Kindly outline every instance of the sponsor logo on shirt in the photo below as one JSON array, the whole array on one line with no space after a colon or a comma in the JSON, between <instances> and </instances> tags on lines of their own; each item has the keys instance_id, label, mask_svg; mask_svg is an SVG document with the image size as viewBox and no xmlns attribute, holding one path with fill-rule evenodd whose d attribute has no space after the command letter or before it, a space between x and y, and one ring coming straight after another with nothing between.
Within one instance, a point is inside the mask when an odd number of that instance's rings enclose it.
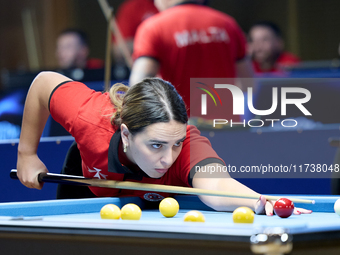
<instances>
[{"instance_id":1,"label":"sponsor logo on shirt","mask_svg":"<svg viewBox=\"0 0 340 255\"><path fill-rule=\"evenodd\" d=\"M164 199L164 197L156 193L145 193L144 195L144 199L150 201L160 201Z\"/></svg>"},{"instance_id":2,"label":"sponsor logo on shirt","mask_svg":"<svg viewBox=\"0 0 340 255\"><path fill-rule=\"evenodd\" d=\"M94 178L103 179L107 179L106 177L109 175L105 175L100 172L103 170L93 167L93 169L90 169L88 166L88 170L90 173L94 173L96 174L92 177Z\"/></svg>"}]
</instances>

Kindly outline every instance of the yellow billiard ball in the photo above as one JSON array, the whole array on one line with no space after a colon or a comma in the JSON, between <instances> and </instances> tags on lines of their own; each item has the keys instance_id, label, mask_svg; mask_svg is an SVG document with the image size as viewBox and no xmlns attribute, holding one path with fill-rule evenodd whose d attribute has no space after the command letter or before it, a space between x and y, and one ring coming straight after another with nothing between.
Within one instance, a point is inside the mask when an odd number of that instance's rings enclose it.
<instances>
[{"instance_id":1,"label":"yellow billiard ball","mask_svg":"<svg viewBox=\"0 0 340 255\"><path fill-rule=\"evenodd\" d=\"M121 216L121 212L119 207L113 204L108 204L104 206L103 206L100 211L100 215L102 219L119 219Z\"/></svg>"},{"instance_id":2,"label":"yellow billiard ball","mask_svg":"<svg viewBox=\"0 0 340 255\"><path fill-rule=\"evenodd\" d=\"M179 205L177 201L173 198L169 197L162 200L159 205L159 209L162 215L166 217L173 217L178 213L179 209Z\"/></svg>"},{"instance_id":3,"label":"yellow billiard ball","mask_svg":"<svg viewBox=\"0 0 340 255\"><path fill-rule=\"evenodd\" d=\"M235 209L233 213L233 222L236 223L253 223L254 219L254 213L250 208L246 207L240 207L236 209Z\"/></svg>"},{"instance_id":4,"label":"yellow billiard ball","mask_svg":"<svg viewBox=\"0 0 340 255\"><path fill-rule=\"evenodd\" d=\"M135 204L130 203L125 205L124 205L121 210L121 216L122 220L138 220L141 218L142 212L140 208L140 207Z\"/></svg>"},{"instance_id":5,"label":"yellow billiard ball","mask_svg":"<svg viewBox=\"0 0 340 255\"><path fill-rule=\"evenodd\" d=\"M201 212L193 210L194 211L190 211L186 213L184 217L184 221L189 222L205 222L205 218L203 214Z\"/></svg>"}]
</instances>

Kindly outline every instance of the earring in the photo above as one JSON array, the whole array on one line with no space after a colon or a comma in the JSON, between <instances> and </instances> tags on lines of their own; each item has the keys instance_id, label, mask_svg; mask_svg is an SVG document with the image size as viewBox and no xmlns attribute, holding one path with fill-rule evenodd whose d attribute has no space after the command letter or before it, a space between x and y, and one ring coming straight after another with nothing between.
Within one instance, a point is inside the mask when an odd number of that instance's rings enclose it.
<instances>
[{"instance_id":1,"label":"earring","mask_svg":"<svg viewBox=\"0 0 340 255\"><path fill-rule=\"evenodd\" d=\"M125 144L123 144L123 150L125 154L127 151L127 145Z\"/></svg>"}]
</instances>

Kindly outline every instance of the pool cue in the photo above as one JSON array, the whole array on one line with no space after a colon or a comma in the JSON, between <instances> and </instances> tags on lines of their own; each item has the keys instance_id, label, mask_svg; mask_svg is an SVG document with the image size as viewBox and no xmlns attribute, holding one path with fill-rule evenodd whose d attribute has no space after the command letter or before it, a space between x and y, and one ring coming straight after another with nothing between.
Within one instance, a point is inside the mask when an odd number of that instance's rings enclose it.
<instances>
[{"instance_id":1,"label":"pool cue","mask_svg":"<svg viewBox=\"0 0 340 255\"><path fill-rule=\"evenodd\" d=\"M105 62L105 75L104 80L105 78L105 91L109 91L110 87L111 75L111 46L112 42L111 37L112 39L110 24L110 22L107 22L107 40ZM108 12L108 20L111 20L113 12L113 10L111 7Z\"/></svg>"},{"instance_id":2,"label":"pool cue","mask_svg":"<svg viewBox=\"0 0 340 255\"><path fill-rule=\"evenodd\" d=\"M111 29L117 41L119 47L121 48L123 56L127 66L131 70L133 63L132 57L127 45L122 35L118 26L115 18L113 14L112 15L111 19L109 19L109 11L111 8L108 3L107 0L98 0L98 2L103 12L105 17L110 24Z\"/></svg>"},{"instance_id":3,"label":"pool cue","mask_svg":"<svg viewBox=\"0 0 340 255\"><path fill-rule=\"evenodd\" d=\"M36 21L32 16L32 11L29 9L24 9L21 14L22 14L22 18L24 35L26 45L28 61L29 65L29 70L32 71L40 70L40 56L38 50L37 29Z\"/></svg>"},{"instance_id":4,"label":"pool cue","mask_svg":"<svg viewBox=\"0 0 340 255\"><path fill-rule=\"evenodd\" d=\"M49 173L39 173L38 178L39 182L49 182L70 184L81 185L85 185L94 187L109 188L121 189L136 190L151 191L156 192L163 192L190 195L205 195L209 196L230 197L234 198L255 199L259 199L259 195L245 194L235 193L220 191L209 190L194 188L184 187L165 185L153 184L141 183L125 181L119 181L99 179L92 179L86 178L79 176L73 176L57 174ZM298 203L313 204L316 202L313 200L308 200L304 199L292 198L287 197L293 202ZM14 168L9 175L13 179L17 179L17 172ZM269 196L265 195L267 200L277 200L282 197L274 196Z\"/></svg>"}]
</instances>

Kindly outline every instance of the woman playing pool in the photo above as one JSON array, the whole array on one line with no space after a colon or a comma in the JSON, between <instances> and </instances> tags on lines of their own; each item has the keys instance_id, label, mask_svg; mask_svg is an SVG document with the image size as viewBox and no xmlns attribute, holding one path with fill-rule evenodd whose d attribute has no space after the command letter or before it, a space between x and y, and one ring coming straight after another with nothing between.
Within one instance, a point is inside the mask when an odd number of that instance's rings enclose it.
<instances>
[{"instance_id":1,"label":"woman playing pool","mask_svg":"<svg viewBox=\"0 0 340 255\"><path fill-rule=\"evenodd\" d=\"M26 99L21 135L18 150L17 170L20 181L29 188L42 189L42 184L37 181L38 173L49 171L37 155L37 149L39 141L49 114L58 122L74 137L81 155L82 170L84 177L106 179L133 181L147 183L192 187L198 188L259 195L260 200L223 197L200 196L201 200L213 209L221 211L232 211L240 206L248 206L259 214L273 215L273 204L264 197L230 177L228 173L224 173L216 178L199 171L195 172L196 166L221 167L225 164L212 148L207 138L201 136L196 127L187 125L188 118L184 102L170 83L157 78L148 78L129 88L124 85L114 85L108 93L95 92L82 83L73 81L63 75L52 72L42 72L36 77L31 86ZM138 196L148 200L158 200L169 195L164 193L157 194L143 191L124 190L88 187L95 196ZM297 209L294 214L307 213L311 212L303 209Z\"/></svg>"}]
</instances>

